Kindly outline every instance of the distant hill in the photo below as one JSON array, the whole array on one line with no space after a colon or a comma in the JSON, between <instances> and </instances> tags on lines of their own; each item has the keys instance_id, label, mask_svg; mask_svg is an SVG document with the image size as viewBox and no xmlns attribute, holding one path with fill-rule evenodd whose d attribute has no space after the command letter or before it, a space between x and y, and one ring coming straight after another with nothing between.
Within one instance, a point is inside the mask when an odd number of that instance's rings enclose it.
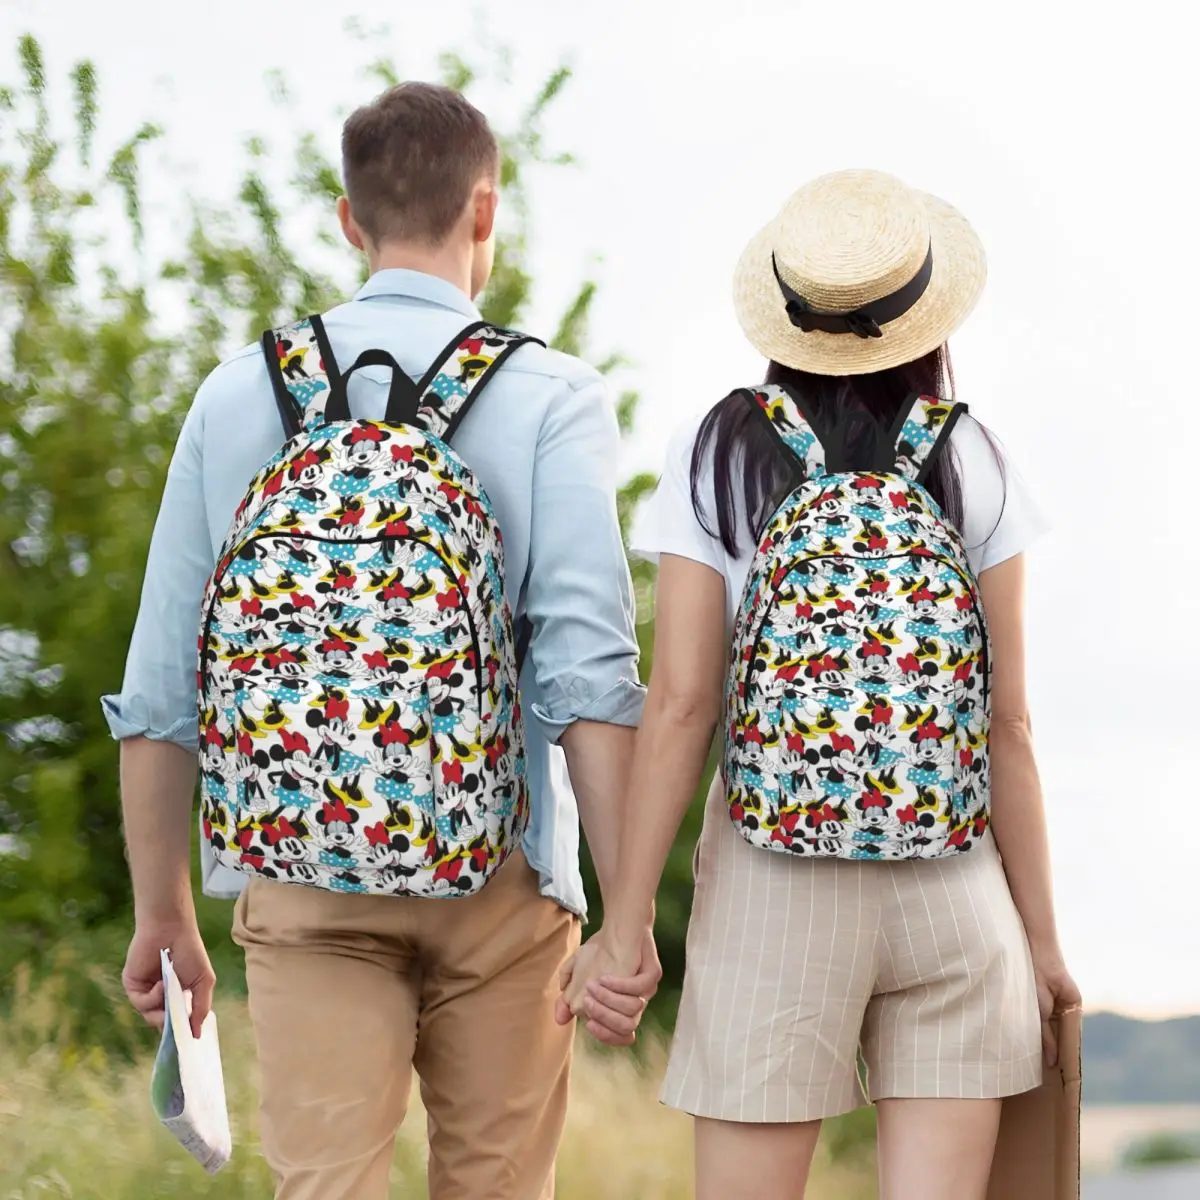
<instances>
[{"instance_id":1,"label":"distant hill","mask_svg":"<svg viewBox=\"0 0 1200 1200\"><path fill-rule=\"evenodd\" d=\"M1200 1015L1159 1021L1136 1020L1111 1013L1101 1012L1086 1015L1083 1028L1084 1080L1084 1102L1092 1104L1200 1104Z\"/></svg>"}]
</instances>

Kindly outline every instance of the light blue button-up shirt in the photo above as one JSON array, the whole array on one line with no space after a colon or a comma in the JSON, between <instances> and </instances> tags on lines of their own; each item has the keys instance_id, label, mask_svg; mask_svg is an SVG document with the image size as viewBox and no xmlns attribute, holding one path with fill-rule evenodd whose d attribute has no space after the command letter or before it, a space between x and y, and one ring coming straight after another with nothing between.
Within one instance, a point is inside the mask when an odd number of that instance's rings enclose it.
<instances>
[{"instance_id":1,"label":"light blue button-up shirt","mask_svg":"<svg viewBox=\"0 0 1200 1200\"><path fill-rule=\"evenodd\" d=\"M578 817L558 738L577 719L636 725L644 696L638 680L631 583L615 510L619 433L612 397L600 374L575 358L530 344L515 352L487 386L454 437L455 448L478 477L495 507L504 541L508 598L516 615L527 614L534 630L521 683L527 726L531 818L523 848L547 895L581 916L586 908L578 859ZM219 366L201 386L184 423L173 457L149 554L144 586L121 693L103 700L111 731L117 739L142 735L197 749L196 649L203 592L234 513L255 473L281 446L284 436L260 346L255 344ZM411 271L391 269L377 272L351 301L326 314L325 324L335 358L343 371L367 348L384 348L412 378L420 378L438 354L480 314L466 296L448 281ZM348 389L353 415L380 420L386 407L389 371L366 366L353 374ZM216 865L205 851L205 892L234 896L246 877Z\"/></svg>"}]
</instances>

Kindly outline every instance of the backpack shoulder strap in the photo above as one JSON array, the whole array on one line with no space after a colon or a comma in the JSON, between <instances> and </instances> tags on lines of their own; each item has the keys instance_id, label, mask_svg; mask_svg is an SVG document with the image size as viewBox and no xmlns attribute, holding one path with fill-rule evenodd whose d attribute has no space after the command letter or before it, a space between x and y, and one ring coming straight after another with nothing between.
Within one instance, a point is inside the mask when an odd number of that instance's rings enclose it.
<instances>
[{"instance_id":1,"label":"backpack shoulder strap","mask_svg":"<svg viewBox=\"0 0 1200 1200\"><path fill-rule=\"evenodd\" d=\"M545 344L538 339L480 321L463 330L437 358L417 387L418 395L417 420L428 433L449 442L479 394L511 354L526 343Z\"/></svg>"},{"instance_id":2,"label":"backpack shoulder strap","mask_svg":"<svg viewBox=\"0 0 1200 1200\"><path fill-rule=\"evenodd\" d=\"M314 315L283 327L266 331L262 337L263 352L286 437L290 439L305 428L312 428L326 422L338 372L321 317Z\"/></svg>"},{"instance_id":3,"label":"backpack shoulder strap","mask_svg":"<svg viewBox=\"0 0 1200 1200\"><path fill-rule=\"evenodd\" d=\"M952 430L962 415L968 411L967 405L956 401L924 396L912 396L901 409L892 431L891 440L895 450L895 470L916 483L924 483L937 458L948 444Z\"/></svg>"},{"instance_id":4,"label":"backpack shoulder strap","mask_svg":"<svg viewBox=\"0 0 1200 1200\"><path fill-rule=\"evenodd\" d=\"M783 448L799 464L807 479L826 474L826 460L825 449L811 417L795 394L782 385L765 384L752 389L740 389L755 410L760 412Z\"/></svg>"}]
</instances>

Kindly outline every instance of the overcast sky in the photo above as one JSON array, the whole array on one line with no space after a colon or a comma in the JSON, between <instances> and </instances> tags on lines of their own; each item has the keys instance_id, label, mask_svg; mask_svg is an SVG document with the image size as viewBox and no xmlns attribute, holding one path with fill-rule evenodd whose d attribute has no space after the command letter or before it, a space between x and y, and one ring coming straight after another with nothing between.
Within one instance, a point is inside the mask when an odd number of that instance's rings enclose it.
<instances>
[{"instance_id":1,"label":"overcast sky","mask_svg":"<svg viewBox=\"0 0 1200 1200\"><path fill-rule=\"evenodd\" d=\"M288 78L294 101L282 127L315 128L332 155L342 114L376 90L360 70L372 57L393 56L408 76L431 75L437 51L485 38L514 48L514 84L478 95L500 124L551 66L569 60L576 77L548 122L551 144L579 154L578 170L538 174L534 194L539 298L531 331L547 333L572 286L589 270L603 284L593 328L597 349L622 349L634 363L626 381L644 394L638 433L629 449L629 468L658 465L664 439L679 422L762 372L733 319L729 279L739 251L796 185L825 170L861 165L889 170L959 206L979 229L990 256L990 283L980 308L953 344L961 398L999 435L1055 527L1031 557L1031 683L1066 953L1089 1003L1148 1015L1200 1010L1197 736L1188 707L1200 675L1196 592L1195 489L1183 486L1200 450L1196 364L1200 239L1196 231L1195 65L1173 7L1162 0L1122 6L1120 18L1095 3L1007 3L745 0L739 5L615 0L599 5L504 0L482 24L472 3L359 0L337 8L391 28L363 43L345 35L329 3L251 4L209 0L197 8L146 0L0 0L0 77L11 79L14 37L27 29L42 35L55 76L86 55L101 69L103 126L115 138L146 117L164 122L170 135L157 157L156 212L170 212L173 188L226 197L237 177L245 135L282 128L261 77L275 67Z\"/></svg>"}]
</instances>

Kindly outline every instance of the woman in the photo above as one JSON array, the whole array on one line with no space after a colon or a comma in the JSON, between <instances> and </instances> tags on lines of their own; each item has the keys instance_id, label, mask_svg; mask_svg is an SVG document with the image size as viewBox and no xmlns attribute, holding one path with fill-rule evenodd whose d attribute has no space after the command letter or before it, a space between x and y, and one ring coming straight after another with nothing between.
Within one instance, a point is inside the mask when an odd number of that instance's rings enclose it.
<instances>
[{"instance_id":1,"label":"woman","mask_svg":"<svg viewBox=\"0 0 1200 1200\"><path fill-rule=\"evenodd\" d=\"M861 1104L860 1053L867 1097L877 1105L882 1196L887 1200L983 1200L1003 1097L1033 1088L1056 1051L1047 1017L1080 998L1063 964L1055 923L1043 808L1025 700L1022 552L1042 528L1034 506L986 433L953 403L948 338L972 310L984 283L984 257L976 235L957 211L878 172L840 172L804 186L750 245L736 270L735 305L746 336L770 361L765 386L729 396L673 443L662 482L634 541L660 562L654 668L631 776L618 880L604 926L571 964L565 1000L578 1016L603 1003L639 1017L641 1002L629 995L658 880L725 708L723 764L709 793L700 843L683 994L663 1099L695 1116L698 1198L802 1196L821 1121Z\"/></svg>"}]
</instances>

